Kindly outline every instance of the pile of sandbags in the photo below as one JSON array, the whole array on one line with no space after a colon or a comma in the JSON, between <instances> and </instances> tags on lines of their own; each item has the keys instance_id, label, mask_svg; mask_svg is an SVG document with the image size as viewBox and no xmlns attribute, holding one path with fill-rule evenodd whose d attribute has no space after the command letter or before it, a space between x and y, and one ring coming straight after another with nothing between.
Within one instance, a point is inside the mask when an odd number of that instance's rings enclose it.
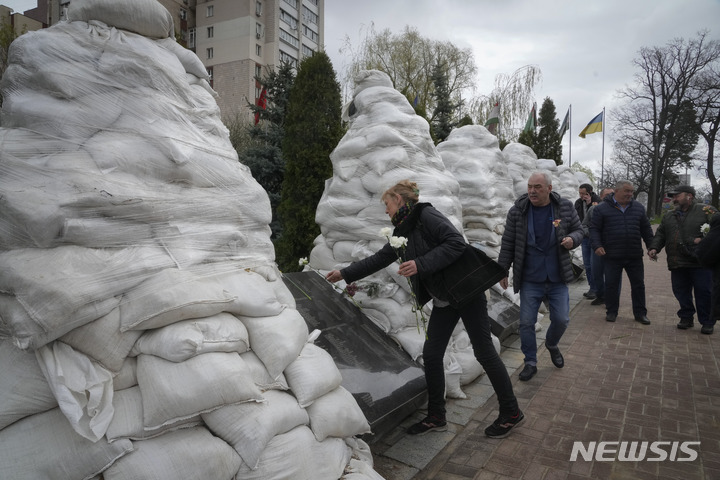
<instances>
[{"instance_id":1,"label":"pile of sandbags","mask_svg":"<svg viewBox=\"0 0 720 480\"><path fill-rule=\"evenodd\" d=\"M367 445L354 436L370 432L368 424L354 397L341 386L340 373L329 354L312 343L313 339L275 265L269 225L271 215L268 196L236 157L200 59L174 42L171 16L154 0L72 0L67 22L21 36L12 45L9 65L1 85L4 100L0 133L0 365L0 478L25 479L205 479L261 478L335 479L343 477L377 479Z\"/></svg>"},{"instance_id":2,"label":"pile of sandbags","mask_svg":"<svg viewBox=\"0 0 720 480\"><path fill-rule=\"evenodd\" d=\"M383 192L401 180L408 179L418 184L421 202L429 202L450 219L459 231L463 231L463 214L459 196L460 186L455 176L445 166L430 136L428 122L417 115L405 97L394 88L389 77L383 71L361 71L356 77L353 99L345 108L344 117L349 123L349 129L331 155L334 175L327 182L316 212L316 220L321 230L310 256L310 266L320 271L329 271L366 257L378 250L389 240L379 233L391 225L380 197ZM368 317L400 345L412 358L421 362L425 332L419 314L413 311L414 303L407 279L397 274L398 265L392 264L383 270L356 283L360 290L353 297ZM474 356L464 326L459 323L446 353L446 394L451 397L465 397L458 385L468 383L484 372ZM425 306L424 315L429 318L431 306Z\"/></svg>"}]
</instances>

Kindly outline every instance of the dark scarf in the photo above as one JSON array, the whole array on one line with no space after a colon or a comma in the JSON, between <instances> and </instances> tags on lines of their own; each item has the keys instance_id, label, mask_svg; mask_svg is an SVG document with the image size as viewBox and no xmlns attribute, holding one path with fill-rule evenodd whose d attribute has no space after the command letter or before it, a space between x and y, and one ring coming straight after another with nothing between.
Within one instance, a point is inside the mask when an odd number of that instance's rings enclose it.
<instances>
[{"instance_id":1,"label":"dark scarf","mask_svg":"<svg viewBox=\"0 0 720 480\"><path fill-rule=\"evenodd\" d=\"M400 236L408 238L410 233L415 227L420 216L422 209L431 205L428 203L417 203L413 205L406 204L402 206L391 219L392 222L395 227L393 234L396 236Z\"/></svg>"}]
</instances>

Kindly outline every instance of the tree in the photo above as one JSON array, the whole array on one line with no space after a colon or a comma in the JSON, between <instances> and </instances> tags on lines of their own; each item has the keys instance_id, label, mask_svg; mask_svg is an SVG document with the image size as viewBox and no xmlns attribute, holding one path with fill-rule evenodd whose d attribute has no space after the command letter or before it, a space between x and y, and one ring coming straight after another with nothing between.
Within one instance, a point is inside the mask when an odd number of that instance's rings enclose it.
<instances>
[{"instance_id":1,"label":"tree","mask_svg":"<svg viewBox=\"0 0 720 480\"><path fill-rule=\"evenodd\" d=\"M298 259L306 256L312 249L314 240L321 233L315 221L315 213L324 189L325 181L332 176L333 170L329 156L339 142L343 134L341 119L341 102L340 87L328 55L321 51L301 61L295 82L290 91L287 115L285 121L285 137L281 147L286 161L281 200L278 211L282 226L282 234L275 244L278 265L282 271L299 271Z\"/></svg>"},{"instance_id":2,"label":"tree","mask_svg":"<svg viewBox=\"0 0 720 480\"><path fill-rule=\"evenodd\" d=\"M663 47L642 48L633 63L640 71L635 75L635 84L619 91L619 96L627 102L614 114L616 138L620 140L625 155L650 164L648 195L648 216L653 217L659 212L663 196L663 180L672 175L672 170L688 160L688 151L695 147L698 133L695 121L688 125L689 111L693 110L698 93L694 87L700 79L717 64L720 53L718 42L707 40L706 33L702 32L693 40L675 39Z\"/></svg>"},{"instance_id":3,"label":"tree","mask_svg":"<svg viewBox=\"0 0 720 480\"><path fill-rule=\"evenodd\" d=\"M443 42L422 37L416 28L406 26L401 34L394 34L388 29L377 33L372 24L370 30L357 50L352 49L348 39L342 51L352 57L352 63L344 75L343 84L352 85L354 76L361 70L374 69L381 70L389 75L395 88L408 98L413 100L417 95L418 103L427 112L435 112L437 106L433 81L434 66L444 64L447 77L448 98L455 98L465 91L470 91L474 88L476 68L471 48L461 49L450 42ZM456 123L461 115L457 112L458 118L452 118Z\"/></svg>"},{"instance_id":4,"label":"tree","mask_svg":"<svg viewBox=\"0 0 720 480\"><path fill-rule=\"evenodd\" d=\"M514 139L518 139L527 118L529 106L533 104L534 90L535 86L541 81L542 74L538 67L531 64L518 69L510 75L504 74L497 75L495 79L495 86L490 94L481 96L473 100L470 105L471 116L478 119L478 124L484 125L489 117L493 107L497 101L500 110L499 125L497 136L501 145L506 144Z\"/></svg>"},{"instance_id":5,"label":"tree","mask_svg":"<svg viewBox=\"0 0 720 480\"><path fill-rule=\"evenodd\" d=\"M4 74L8 66L9 58L9 52L10 46L17 36L19 36L16 32L15 28L10 22L8 17L7 21L0 20L0 77L4 76ZM3 98L0 93L0 107L2 106ZM26 26L23 26L22 35L26 30Z\"/></svg>"},{"instance_id":6,"label":"tree","mask_svg":"<svg viewBox=\"0 0 720 480\"><path fill-rule=\"evenodd\" d=\"M540 109L538 117L539 130L536 137L534 151L539 159L551 159L555 161L556 165L560 165L563 163L562 158L562 152L561 139L558 131L560 122L556 117L556 109L553 101L546 96Z\"/></svg>"},{"instance_id":7,"label":"tree","mask_svg":"<svg viewBox=\"0 0 720 480\"><path fill-rule=\"evenodd\" d=\"M284 61L277 70L270 70L264 78L256 78L256 80L266 92L266 108L249 102L248 106L253 114L257 115L258 123L254 124L244 122L237 118L230 124L236 125L241 124L246 125L250 140L245 139L245 148L241 149L233 143L239 154L240 161L249 167L253 176L267 192L269 197L273 216L270 226L272 240L277 239L281 233L281 224L278 218L278 208L280 201L285 169L285 162L282 150L282 143L285 135L284 126L287 113L290 90L295 80L294 68L288 63ZM235 138L238 142L243 140L242 136L236 134L231 137L231 141Z\"/></svg>"},{"instance_id":8,"label":"tree","mask_svg":"<svg viewBox=\"0 0 720 480\"><path fill-rule=\"evenodd\" d=\"M453 127L452 117L456 107L451 100L448 82L446 66L438 62L433 70L433 78L434 90L433 95L436 107L433 116L433 120L431 124L431 128L436 144L445 140L449 135Z\"/></svg>"}]
</instances>

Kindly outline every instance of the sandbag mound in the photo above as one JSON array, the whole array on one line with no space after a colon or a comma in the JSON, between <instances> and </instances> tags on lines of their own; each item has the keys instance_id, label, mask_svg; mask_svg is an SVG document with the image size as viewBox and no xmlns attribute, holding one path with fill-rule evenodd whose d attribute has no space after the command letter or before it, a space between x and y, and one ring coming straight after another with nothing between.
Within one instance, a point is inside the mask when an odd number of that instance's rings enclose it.
<instances>
[{"instance_id":1,"label":"sandbag mound","mask_svg":"<svg viewBox=\"0 0 720 480\"><path fill-rule=\"evenodd\" d=\"M277 269L270 234L271 211L268 196L238 159L199 58L173 41L172 18L155 0L72 0L67 22L21 36L11 45L9 65L0 85L4 99L0 120L0 413L0 478L79 479L103 475L107 479L146 478L220 479L267 478L287 440L305 459L283 461L284 478L338 479L346 468L372 470L371 458L358 467L358 454L368 446L353 436L369 432L367 421L352 396L339 388L340 374L331 357L307 341L312 337ZM263 443L256 442L259 434L241 436L256 427L242 423L253 415L263 417ZM212 418L231 418L237 408L250 413L233 424ZM314 358L323 358L323 373L316 372Z\"/></svg>"}]
</instances>

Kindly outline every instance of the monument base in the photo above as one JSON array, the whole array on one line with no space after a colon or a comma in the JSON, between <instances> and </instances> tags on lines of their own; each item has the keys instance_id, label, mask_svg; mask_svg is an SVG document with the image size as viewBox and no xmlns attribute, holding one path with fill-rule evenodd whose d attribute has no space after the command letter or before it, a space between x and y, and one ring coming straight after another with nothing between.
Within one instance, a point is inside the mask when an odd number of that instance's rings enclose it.
<instances>
[{"instance_id":1,"label":"monument base","mask_svg":"<svg viewBox=\"0 0 720 480\"><path fill-rule=\"evenodd\" d=\"M283 280L295 298L297 309L305 319L311 331L317 329L322 332L315 344L326 350L333 358L342 375L342 386L353 395L367 418L374 435L366 435L363 439L369 443L391 430L424 405L427 400L426 384L422 367L414 361L386 334L369 319L362 312L352 301L333 288L331 284L315 272L283 273Z\"/></svg>"}]
</instances>

